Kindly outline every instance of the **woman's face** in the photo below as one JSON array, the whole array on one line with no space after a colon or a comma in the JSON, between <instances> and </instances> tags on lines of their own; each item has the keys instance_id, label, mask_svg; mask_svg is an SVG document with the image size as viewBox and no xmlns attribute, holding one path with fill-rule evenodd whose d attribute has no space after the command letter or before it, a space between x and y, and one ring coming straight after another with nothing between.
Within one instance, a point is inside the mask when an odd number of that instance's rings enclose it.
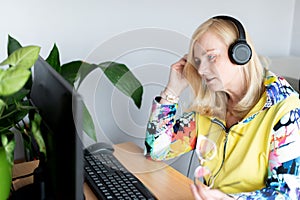
<instances>
[{"instance_id":1,"label":"woman's face","mask_svg":"<svg viewBox=\"0 0 300 200\"><path fill-rule=\"evenodd\" d=\"M228 56L228 47L218 36L208 30L202 37L197 40L194 46L194 56L193 54L195 66L199 74L203 79L206 83L209 89L213 91L230 91L234 87L236 87L237 81L240 80L239 66L232 63Z\"/></svg>"}]
</instances>

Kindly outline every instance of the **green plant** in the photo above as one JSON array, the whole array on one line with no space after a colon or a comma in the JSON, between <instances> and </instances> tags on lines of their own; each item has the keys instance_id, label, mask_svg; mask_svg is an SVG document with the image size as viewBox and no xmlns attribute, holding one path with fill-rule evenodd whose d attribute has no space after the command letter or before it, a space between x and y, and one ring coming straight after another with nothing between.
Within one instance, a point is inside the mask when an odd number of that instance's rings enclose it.
<instances>
[{"instance_id":1,"label":"green plant","mask_svg":"<svg viewBox=\"0 0 300 200\"><path fill-rule=\"evenodd\" d=\"M29 116L27 121L23 119L34 109L30 104L29 99L29 95L32 84L31 71L29 70L35 62L39 54L40 48L34 46L24 47L15 39L9 36L7 50L9 57L0 65L9 65L9 69L0 71L0 133L2 145L6 147L8 158L12 162L13 158L11 153L14 149L13 133L11 131L12 127L21 132L24 140L24 146L32 153L32 140L35 139L41 151L45 151L42 138L39 130L40 116ZM59 52L55 43L48 56L45 60L59 73L76 89L79 87L83 79L92 71L97 68L100 68L115 87L132 99L137 107L140 108L142 99L143 87L139 81L127 67L123 64L109 61L98 64L92 64L79 60L69 62L61 65ZM83 130L93 140L97 141L93 121L87 108L84 104L83 115L84 120L83 125ZM35 55L26 54L24 49L30 49L28 51ZM25 63L27 67L20 67ZM19 77L22 72L22 79Z\"/></svg>"},{"instance_id":2,"label":"green plant","mask_svg":"<svg viewBox=\"0 0 300 200\"><path fill-rule=\"evenodd\" d=\"M69 62L62 65L60 63L60 56L59 51L55 43L46 61L59 73L76 89L78 88L86 76L95 69L100 68L113 85L126 95L126 96L131 97L137 107L140 108L141 106L143 92L143 88L140 82L128 68L124 64L110 61L97 64L91 64L84 61L78 60ZM83 114L84 118L83 127L84 132L91 138L96 141L96 135L94 125L92 119L86 106L84 104Z\"/></svg>"},{"instance_id":3,"label":"green plant","mask_svg":"<svg viewBox=\"0 0 300 200\"><path fill-rule=\"evenodd\" d=\"M39 151L46 153L44 142L39 127L42 118L35 111L35 109L30 103L29 97L32 84L32 76L31 69L38 58L40 50L39 46L28 46L22 47L18 41L9 36L7 50L8 56L4 61L0 63L0 174L1 178L0 183L0 199L8 199L12 175L11 171L14 161L14 152L15 144L14 135L16 131L20 132L24 140L25 147L32 153L31 149L33 142L38 144ZM121 91L126 95L132 98L138 108L140 108L141 104L143 89L140 83L124 64L112 62L108 62L97 64L90 64L79 60L60 65L59 53L55 44L46 61L68 81L76 90L75 83L78 87L83 79L93 70L97 68L102 69L109 80ZM84 108L84 120L83 124L84 132L96 141L96 135L92 119L86 106Z\"/></svg>"},{"instance_id":4,"label":"green plant","mask_svg":"<svg viewBox=\"0 0 300 200\"><path fill-rule=\"evenodd\" d=\"M26 121L25 117L30 111L35 109L30 103L29 99L31 80L31 68L37 60L41 48L37 46L27 46L25 47L21 47L16 50L8 49L8 56L4 61L0 63L1 68L0 69L0 174L1 178L0 183L0 199L7 199L9 195L12 177L12 167L14 163L14 152L15 144L14 135L17 130L25 136L31 137L41 144L44 142L38 129L34 129L30 132L30 126ZM35 115L31 124L36 124L32 127L39 127L38 123L39 116ZM45 149L41 147L40 151L44 151ZM39 145L42 147L45 145Z\"/></svg>"},{"instance_id":5,"label":"green plant","mask_svg":"<svg viewBox=\"0 0 300 200\"><path fill-rule=\"evenodd\" d=\"M40 47L36 46L28 46L20 48L15 51L8 51L8 56L0 65L2 68L0 70L0 138L1 136L0 146L4 148L6 153L7 160L13 165L13 151L15 145L13 128L22 132L26 132L26 128L24 129L25 122L24 119L27 114L29 110L34 109L30 104L28 98L29 91L26 85L31 76L31 72L30 68L33 66L39 55ZM7 68L2 67L4 66Z\"/></svg>"}]
</instances>

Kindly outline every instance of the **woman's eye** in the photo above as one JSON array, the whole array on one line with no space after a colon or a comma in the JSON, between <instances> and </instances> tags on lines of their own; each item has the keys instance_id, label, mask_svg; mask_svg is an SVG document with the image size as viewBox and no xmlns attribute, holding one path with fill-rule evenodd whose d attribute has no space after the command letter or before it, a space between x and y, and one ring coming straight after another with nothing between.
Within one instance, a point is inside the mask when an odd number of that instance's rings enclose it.
<instances>
[{"instance_id":1,"label":"woman's eye","mask_svg":"<svg viewBox=\"0 0 300 200\"><path fill-rule=\"evenodd\" d=\"M212 62L215 60L216 56L217 55L212 54L210 55L208 55L208 59L211 63Z\"/></svg>"},{"instance_id":2,"label":"woman's eye","mask_svg":"<svg viewBox=\"0 0 300 200\"><path fill-rule=\"evenodd\" d=\"M199 58L195 58L194 61L196 66L198 67L201 63L200 59Z\"/></svg>"}]
</instances>

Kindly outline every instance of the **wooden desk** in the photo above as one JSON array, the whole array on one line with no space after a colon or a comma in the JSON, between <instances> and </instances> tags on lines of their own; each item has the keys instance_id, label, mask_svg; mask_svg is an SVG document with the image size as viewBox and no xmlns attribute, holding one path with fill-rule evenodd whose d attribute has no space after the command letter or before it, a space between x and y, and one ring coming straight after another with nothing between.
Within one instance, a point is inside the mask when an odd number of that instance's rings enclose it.
<instances>
[{"instance_id":1,"label":"wooden desk","mask_svg":"<svg viewBox=\"0 0 300 200\"><path fill-rule=\"evenodd\" d=\"M162 162L158 162L149 160L144 157L142 149L133 143L129 142L114 145L115 150L114 154L126 168L136 175L159 199L193 199L193 196L190 190L190 184L192 184L192 180L188 178L173 168ZM38 160L24 163L15 164L13 170L13 177L19 176L25 174L32 172L38 164ZM19 188L30 183L32 183L33 179L32 177L28 177L28 178L17 180L13 182L15 189ZM88 183L84 183L84 192L87 200L92 200L97 199L87 184Z\"/></svg>"}]
</instances>

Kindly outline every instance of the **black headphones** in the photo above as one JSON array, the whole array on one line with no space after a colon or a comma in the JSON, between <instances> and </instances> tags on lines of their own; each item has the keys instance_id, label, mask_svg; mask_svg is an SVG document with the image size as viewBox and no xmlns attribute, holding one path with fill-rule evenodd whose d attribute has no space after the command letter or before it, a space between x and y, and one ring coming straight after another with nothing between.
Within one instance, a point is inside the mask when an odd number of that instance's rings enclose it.
<instances>
[{"instance_id":1,"label":"black headphones","mask_svg":"<svg viewBox=\"0 0 300 200\"><path fill-rule=\"evenodd\" d=\"M247 44L245 31L241 23L236 19L232 17L228 16L215 16L214 19L219 19L228 20L232 22L237 27L239 34L238 40L231 44L228 50L228 54L231 61L232 62L239 65L243 65L249 62L250 58L251 60L252 52L251 47Z\"/></svg>"}]
</instances>

